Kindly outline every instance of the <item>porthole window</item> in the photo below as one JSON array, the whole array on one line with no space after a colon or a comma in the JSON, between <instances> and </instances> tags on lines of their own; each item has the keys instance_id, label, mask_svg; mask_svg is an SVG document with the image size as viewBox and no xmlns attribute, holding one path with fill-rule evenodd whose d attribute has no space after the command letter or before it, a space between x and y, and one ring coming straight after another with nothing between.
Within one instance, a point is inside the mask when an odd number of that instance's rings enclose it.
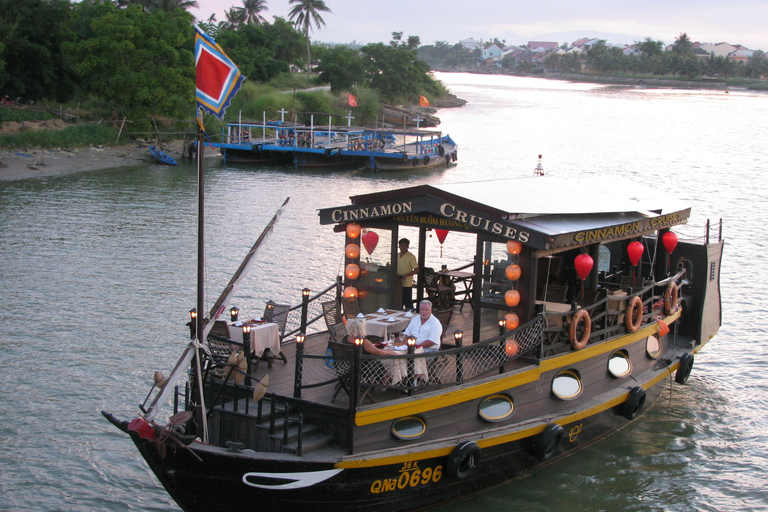
<instances>
[{"instance_id":1,"label":"porthole window","mask_svg":"<svg viewBox=\"0 0 768 512\"><path fill-rule=\"evenodd\" d=\"M622 350L612 353L608 362L608 370L611 375L616 378L621 378L629 376L632 371L632 365L626 352Z\"/></svg>"},{"instance_id":2,"label":"porthole window","mask_svg":"<svg viewBox=\"0 0 768 512\"><path fill-rule=\"evenodd\" d=\"M661 353L661 347L659 341L657 337L652 335L647 338L646 343L646 351L648 356L654 359L658 358Z\"/></svg>"},{"instance_id":3,"label":"porthole window","mask_svg":"<svg viewBox=\"0 0 768 512\"><path fill-rule=\"evenodd\" d=\"M392 432L395 437L408 440L418 438L426 432L426 424L424 420L417 416L411 416L402 418L395 421L392 427Z\"/></svg>"},{"instance_id":4,"label":"porthole window","mask_svg":"<svg viewBox=\"0 0 768 512\"><path fill-rule=\"evenodd\" d=\"M553 379L552 386L552 392L559 398L563 400L569 400L578 396L582 390L582 384L578 372L569 369L561 372Z\"/></svg>"},{"instance_id":5,"label":"porthole window","mask_svg":"<svg viewBox=\"0 0 768 512\"><path fill-rule=\"evenodd\" d=\"M514 411L514 404L512 398L505 394L495 394L485 398L480 402L478 413L480 417L489 422L496 422L501 421L511 416Z\"/></svg>"}]
</instances>

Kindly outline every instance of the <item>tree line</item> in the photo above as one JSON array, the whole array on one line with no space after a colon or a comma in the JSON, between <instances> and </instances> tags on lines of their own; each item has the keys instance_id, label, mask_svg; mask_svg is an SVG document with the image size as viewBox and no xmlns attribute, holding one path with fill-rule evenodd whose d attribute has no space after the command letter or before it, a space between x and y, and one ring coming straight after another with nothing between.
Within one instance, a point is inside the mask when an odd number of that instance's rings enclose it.
<instances>
[{"instance_id":1,"label":"tree line","mask_svg":"<svg viewBox=\"0 0 768 512\"><path fill-rule=\"evenodd\" d=\"M194 18L186 9L196 4L193 0L0 0L0 95L32 101L48 100L63 103L78 103L96 100L109 108L115 108L130 118L153 116L184 119L193 117L195 83L193 29ZM324 26L321 13L331 12L321 0L288 0L296 4L288 20L277 17L269 24L260 13L266 8L264 0L243 0L243 7L232 7L221 22L212 17L200 24L238 66L251 83L267 82L288 73L305 70L314 72L313 83L330 84L333 93L347 91L391 102L410 102L418 99L419 94L441 95L445 90L428 74L429 66L417 58L418 37L402 39L402 33L394 33L390 44L374 43L355 50L345 46L328 47L310 44L310 27Z\"/></svg>"}]
</instances>

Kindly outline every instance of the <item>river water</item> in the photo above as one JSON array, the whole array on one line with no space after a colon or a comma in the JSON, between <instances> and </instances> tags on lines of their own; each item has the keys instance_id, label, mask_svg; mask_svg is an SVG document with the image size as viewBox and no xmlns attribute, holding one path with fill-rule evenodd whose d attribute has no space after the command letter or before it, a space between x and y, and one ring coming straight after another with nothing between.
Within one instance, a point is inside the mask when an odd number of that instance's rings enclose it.
<instances>
[{"instance_id":1,"label":"river water","mask_svg":"<svg viewBox=\"0 0 768 512\"><path fill-rule=\"evenodd\" d=\"M267 299L298 301L302 287L318 290L328 285L341 268L341 239L317 224L317 208L346 204L349 195L402 186L531 176L541 153L546 173L574 180L593 174L618 174L673 193L693 203L692 227L723 218L726 244L722 269L723 324L718 335L697 357L689 384L677 386L637 421L607 439L529 477L442 509L446 511L724 511L768 510L764 486L768 455L766 323L768 312L764 226L768 225L768 183L762 177L768 158L768 96L739 90L723 91L652 89L568 83L541 79L442 73L439 77L458 96L470 101L465 107L440 111L441 128L459 143L459 165L445 170L389 175L212 165L207 172L208 300L215 299L249 247L286 196L292 201L235 301L247 316L260 314ZM0 351L0 511L178 510L123 434L108 424L98 412L104 409L130 419L149 390L151 372L170 370L186 341L187 311L194 306L196 179L192 165L173 168L153 166L0 183ZM458 234L449 234L441 257L431 248L436 264L461 262Z\"/></svg>"}]
</instances>

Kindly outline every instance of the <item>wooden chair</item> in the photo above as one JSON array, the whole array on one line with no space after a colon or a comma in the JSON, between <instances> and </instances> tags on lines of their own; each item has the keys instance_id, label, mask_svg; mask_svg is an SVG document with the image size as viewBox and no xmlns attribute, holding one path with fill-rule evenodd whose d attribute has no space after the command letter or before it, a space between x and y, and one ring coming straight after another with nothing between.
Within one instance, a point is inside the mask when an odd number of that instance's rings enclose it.
<instances>
[{"instance_id":1,"label":"wooden chair","mask_svg":"<svg viewBox=\"0 0 768 512\"><path fill-rule=\"evenodd\" d=\"M339 322L331 327L329 330L329 340L338 343L342 343L344 338L347 334L345 325L343 322Z\"/></svg>"},{"instance_id":2,"label":"wooden chair","mask_svg":"<svg viewBox=\"0 0 768 512\"><path fill-rule=\"evenodd\" d=\"M452 302L454 289L441 283L436 274L433 268L425 267L423 271L425 285L425 289L428 299L432 302L436 309L450 306Z\"/></svg>"},{"instance_id":3,"label":"wooden chair","mask_svg":"<svg viewBox=\"0 0 768 512\"><path fill-rule=\"evenodd\" d=\"M361 313L359 303L356 297L343 297L344 316L348 319L352 318L356 316Z\"/></svg>"},{"instance_id":4,"label":"wooden chair","mask_svg":"<svg viewBox=\"0 0 768 512\"><path fill-rule=\"evenodd\" d=\"M331 301L326 301L321 303L323 314L324 319L329 332L330 333L332 328L337 324L342 322L342 318L338 303L335 299Z\"/></svg>"},{"instance_id":5,"label":"wooden chair","mask_svg":"<svg viewBox=\"0 0 768 512\"><path fill-rule=\"evenodd\" d=\"M348 342L341 341L346 333L346 329L339 341L329 341L329 347L333 356L333 364L334 370L339 379L336 389L331 401L335 401L339 393L344 390L347 395L351 397L351 381L353 360L356 347ZM374 398L369 394L374 390L374 385L362 385L360 396L360 403L367 397L371 402L375 402Z\"/></svg>"},{"instance_id":6,"label":"wooden chair","mask_svg":"<svg viewBox=\"0 0 768 512\"><path fill-rule=\"evenodd\" d=\"M282 343L285 331L288 316L291 306L284 304L277 304L268 300L262 320L277 324L280 343ZM278 354L271 354L270 350L266 349L260 358L266 360L270 369L275 358L280 357L286 365L288 360L281 350Z\"/></svg>"}]
</instances>

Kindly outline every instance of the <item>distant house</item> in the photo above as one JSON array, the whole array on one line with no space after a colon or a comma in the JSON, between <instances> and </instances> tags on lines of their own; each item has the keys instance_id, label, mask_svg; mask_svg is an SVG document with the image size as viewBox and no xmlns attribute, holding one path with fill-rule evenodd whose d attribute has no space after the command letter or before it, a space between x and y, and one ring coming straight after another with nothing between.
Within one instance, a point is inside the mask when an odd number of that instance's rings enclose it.
<instances>
[{"instance_id":1,"label":"distant house","mask_svg":"<svg viewBox=\"0 0 768 512\"><path fill-rule=\"evenodd\" d=\"M539 52L546 51L551 51L557 49L560 45L556 42L532 41L527 42L527 46L530 50Z\"/></svg>"},{"instance_id":2,"label":"distant house","mask_svg":"<svg viewBox=\"0 0 768 512\"><path fill-rule=\"evenodd\" d=\"M480 48L482 47L482 43L471 38L460 41L459 43L463 47L471 50L475 50Z\"/></svg>"},{"instance_id":3,"label":"distant house","mask_svg":"<svg viewBox=\"0 0 768 512\"><path fill-rule=\"evenodd\" d=\"M722 43L712 44L708 43L699 45L701 49L706 51L710 54L716 56L726 57L733 52L737 50L736 47L727 43L721 42Z\"/></svg>"},{"instance_id":4,"label":"distant house","mask_svg":"<svg viewBox=\"0 0 768 512\"><path fill-rule=\"evenodd\" d=\"M736 62L741 62L745 64L747 63L749 59L753 56L753 52L750 50L737 50L729 54L727 58L731 61Z\"/></svg>"},{"instance_id":5,"label":"distant house","mask_svg":"<svg viewBox=\"0 0 768 512\"><path fill-rule=\"evenodd\" d=\"M495 59L499 58L503 52L501 48L494 44L493 44L488 47L483 49L481 53L481 60Z\"/></svg>"},{"instance_id":6,"label":"distant house","mask_svg":"<svg viewBox=\"0 0 768 512\"><path fill-rule=\"evenodd\" d=\"M581 50L586 50L590 47L598 43L601 40L597 38L588 38L584 37L574 42L571 46L577 48Z\"/></svg>"}]
</instances>

